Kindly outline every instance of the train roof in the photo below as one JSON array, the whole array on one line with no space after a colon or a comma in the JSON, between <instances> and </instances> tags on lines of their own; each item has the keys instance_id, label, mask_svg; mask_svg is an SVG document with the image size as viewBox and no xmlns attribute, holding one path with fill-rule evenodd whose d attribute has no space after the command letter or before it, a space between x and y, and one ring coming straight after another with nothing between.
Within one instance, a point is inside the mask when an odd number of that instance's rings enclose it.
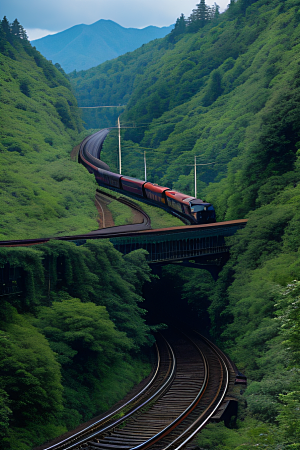
<instances>
[{"instance_id":1,"label":"train roof","mask_svg":"<svg viewBox=\"0 0 300 450\"><path fill-rule=\"evenodd\" d=\"M202 205L211 205L211 203L207 202L204 200L198 199L196 198L192 198L194 199L190 201L190 204L193 205L201 204Z\"/></svg>"},{"instance_id":2,"label":"train roof","mask_svg":"<svg viewBox=\"0 0 300 450\"><path fill-rule=\"evenodd\" d=\"M116 179L116 178L118 179L122 177L122 175L120 174L115 173L101 168L97 168L98 172L102 174Z\"/></svg>"},{"instance_id":3,"label":"train roof","mask_svg":"<svg viewBox=\"0 0 300 450\"><path fill-rule=\"evenodd\" d=\"M166 191L166 196L167 196L181 202L184 202L189 203L192 199L196 200L195 198L190 196L176 191L171 190L167 190L169 191Z\"/></svg>"},{"instance_id":4,"label":"train roof","mask_svg":"<svg viewBox=\"0 0 300 450\"><path fill-rule=\"evenodd\" d=\"M194 197L189 196L185 194L175 191L174 191L169 190L165 192L166 196L173 198L178 201L181 202L183 202L192 205L199 205L197 204L206 205L210 205L210 203Z\"/></svg>"},{"instance_id":5,"label":"train roof","mask_svg":"<svg viewBox=\"0 0 300 450\"><path fill-rule=\"evenodd\" d=\"M133 177L123 176L122 175L122 180L120 181L128 181L138 185L143 186L146 182L143 180L137 179Z\"/></svg>"},{"instance_id":6,"label":"train roof","mask_svg":"<svg viewBox=\"0 0 300 450\"><path fill-rule=\"evenodd\" d=\"M153 183L147 182L146 182L144 186L145 189L149 189L150 191L158 193L162 193L167 190L169 190L171 189L167 187L163 187Z\"/></svg>"}]
</instances>

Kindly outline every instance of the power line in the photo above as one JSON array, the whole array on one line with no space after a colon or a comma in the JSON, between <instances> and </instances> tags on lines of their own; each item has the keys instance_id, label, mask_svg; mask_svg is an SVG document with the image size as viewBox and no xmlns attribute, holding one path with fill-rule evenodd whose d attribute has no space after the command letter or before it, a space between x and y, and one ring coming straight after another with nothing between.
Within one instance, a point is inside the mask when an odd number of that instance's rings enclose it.
<instances>
[{"instance_id":1,"label":"power line","mask_svg":"<svg viewBox=\"0 0 300 450\"><path fill-rule=\"evenodd\" d=\"M117 105L119 106L113 105L111 105L107 106L103 105L101 106L77 106L82 109L87 109L104 108L123 108L124 106L124 108L128 105Z\"/></svg>"}]
</instances>

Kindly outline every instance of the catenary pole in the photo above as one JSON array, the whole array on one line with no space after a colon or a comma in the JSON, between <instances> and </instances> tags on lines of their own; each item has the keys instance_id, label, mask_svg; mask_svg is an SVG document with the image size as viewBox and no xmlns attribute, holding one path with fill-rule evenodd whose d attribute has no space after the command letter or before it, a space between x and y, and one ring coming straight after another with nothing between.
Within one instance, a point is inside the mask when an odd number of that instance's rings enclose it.
<instances>
[{"instance_id":1,"label":"catenary pole","mask_svg":"<svg viewBox=\"0 0 300 450\"><path fill-rule=\"evenodd\" d=\"M121 175L122 171L121 156L121 142L120 125L120 117L118 117L118 124L119 140L119 172Z\"/></svg>"},{"instance_id":2,"label":"catenary pole","mask_svg":"<svg viewBox=\"0 0 300 450\"><path fill-rule=\"evenodd\" d=\"M144 160L145 174L145 181L147 181L147 173L146 158L146 151L144 151Z\"/></svg>"},{"instance_id":3,"label":"catenary pole","mask_svg":"<svg viewBox=\"0 0 300 450\"><path fill-rule=\"evenodd\" d=\"M197 198L197 170L196 157L195 155L194 162L194 174L195 190L195 198Z\"/></svg>"}]
</instances>

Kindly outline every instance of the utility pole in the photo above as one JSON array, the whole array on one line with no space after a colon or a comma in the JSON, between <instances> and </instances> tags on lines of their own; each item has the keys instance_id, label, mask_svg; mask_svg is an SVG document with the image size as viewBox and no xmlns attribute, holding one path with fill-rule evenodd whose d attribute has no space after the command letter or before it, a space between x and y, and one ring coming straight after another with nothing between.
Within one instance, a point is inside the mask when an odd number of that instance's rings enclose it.
<instances>
[{"instance_id":1,"label":"utility pole","mask_svg":"<svg viewBox=\"0 0 300 450\"><path fill-rule=\"evenodd\" d=\"M144 161L145 175L145 181L147 181L147 173L146 158L146 151L144 151Z\"/></svg>"},{"instance_id":2,"label":"utility pole","mask_svg":"<svg viewBox=\"0 0 300 450\"><path fill-rule=\"evenodd\" d=\"M195 198L197 198L197 166L204 166L214 164L216 163L209 163L197 164L196 160L197 156L196 156L194 158L194 164L188 164L188 166L194 166L194 182ZM198 155L198 156L202 156L203 155Z\"/></svg>"},{"instance_id":3,"label":"utility pole","mask_svg":"<svg viewBox=\"0 0 300 450\"><path fill-rule=\"evenodd\" d=\"M195 192L195 198L197 198L197 170L196 155L194 158L194 176Z\"/></svg>"},{"instance_id":4,"label":"utility pole","mask_svg":"<svg viewBox=\"0 0 300 450\"><path fill-rule=\"evenodd\" d=\"M122 167L121 162L121 142L120 125L120 117L118 117L118 122L119 138L119 173L121 174Z\"/></svg>"}]
</instances>

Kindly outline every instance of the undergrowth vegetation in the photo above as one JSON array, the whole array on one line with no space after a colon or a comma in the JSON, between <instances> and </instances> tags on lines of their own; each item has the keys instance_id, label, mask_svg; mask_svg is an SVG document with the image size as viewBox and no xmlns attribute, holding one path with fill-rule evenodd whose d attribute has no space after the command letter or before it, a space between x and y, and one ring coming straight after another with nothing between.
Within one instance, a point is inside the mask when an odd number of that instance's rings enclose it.
<instances>
[{"instance_id":1,"label":"undergrowth vegetation","mask_svg":"<svg viewBox=\"0 0 300 450\"><path fill-rule=\"evenodd\" d=\"M295 450L300 448L299 322L300 238L300 142L299 51L300 25L299 2L295 0L240 0L231 2L228 10L195 32L185 32L150 43L135 51L88 71L70 74L79 105L128 104L121 118L123 138L123 173L142 178L142 156L146 150L149 180L193 195L193 165L195 155L199 164L209 164L197 167L199 196L213 203L219 220L249 218L247 226L230 239L231 257L215 282L207 272L185 268L163 268L162 285L168 278L202 325L204 317L206 329L248 377L249 386L243 393L237 422L228 430L221 424L211 424L199 437L200 449L238 450L256 447L274 450ZM1 250L2 261L25 270L25 295L14 295L2 308L1 336L5 375L1 387L1 431L8 448L23 448L30 440L38 443L88 418L107 403L101 396L100 384L113 379L109 366L128 372L128 379L134 379L130 368L137 364L142 375L146 367L136 355L141 347L150 343L149 326L142 321L143 311L138 307L143 281L149 281L149 270L142 252L122 257L107 243L97 242L78 247L70 243L51 243L37 249ZM12 41L5 44L1 58L3 107L5 124L8 134L4 134L1 150L4 186L2 235L8 238L40 226L43 232L59 233L72 225L80 228L81 215L74 220L75 208L85 213L85 230L94 219L89 206L91 179L81 184L88 174L65 157L82 131L71 95L67 79L26 44ZM105 143L101 158L116 170L117 136L111 133ZM77 342L84 348L92 387L78 385L74 372L84 379ZM17 404L15 376L36 395L22 398L22 406ZM101 337L97 335L98 324L111 338L106 352L100 355ZM97 120L102 119L101 128L116 120L118 112L106 117L97 110ZM80 316L85 326L91 322L89 333L72 328ZM55 416L51 417L46 399L50 394L56 399ZM50 366L53 374L48 393L41 389ZM96 127L94 112L84 115L87 126ZM74 202L67 198L75 180L78 187ZM62 316L70 319L70 327L56 326ZM20 57L28 69L26 80L19 69ZM40 351L43 370L35 371ZM43 209L37 208L41 204L50 209L45 221ZM47 162L47 174L41 171L44 155ZM95 371L106 374L103 380L96 380ZM38 420L29 423L28 408ZM90 388L100 394L90 401ZM24 179L13 175L26 170ZM64 201L56 194L63 187ZM162 215L157 221L165 227L165 219ZM64 273L57 269L58 255ZM36 105L32 91L39 99ZM69 179L71 167L75 176Z\"/></svg>"},{"instance_id":2,"label":"undergrowth vegetation","mask_svg":"<svg viewBox=\"0 0 300 450\"><path fill-rule=\"evenodd\" d=\"M142 301L141 290L145 281L150 281L150 270L146 262L144 251L135 251L123 258L106 239L78 246L74 243L64 242L54 242L33 248L0 249L0 264L18 267L22 272L16 280L18 288L16 293L1 299L0 330L0 424L1 448L17 450L29 449L70 429L106 410L120 399L137 383L149 373L150 367L147 347L153 343L153 339L143 317L146 312L139 306Z\"/></svg>"},{"instance_id":3,"label":"undergrowth vegetation","mask_svg":"<svg viewBox=\"0 0 300 450\"><path fill-rule=\"evenodd\" d=\"M87 133L83 129L77 102L71 91L70 84L64 73L48 61L31 46L25 35L21 38L5 28L8 24L3 20L0 27L0 97L1 131L0 154L0 185L1 189L0 206L1 211L0 228L0 240L33 238L76 233L97 228L96 213L93 199L94 195L94 184L83 167L70 160L70 153L73 147L80 142Z\"/></svg>"},{"instance_id":4,"label":"undergrowth vegetation","mask_svg":"<svg viewBox=\"0 0 300 450\"><path fill-rule=\"evenodd\" d=\"M240 0L230 2L228 10L195 32L182 28L181 32L145 46L132 53L71 77L80 105L90 101L89 89L98 102L103 95L107 105L110 100L128 105L121 116L123 157L122 166L126 174L141 178L143 167L143 152L147 155L148 180L191 194L194 186L194 159L197 155L197 175L199 197L214 203L218 220L249 218L247 226L228 241L231 246L231 258L222 270L216 284L208 273L184 268L163 268L163 280L173 280L183 300L188 302L200 321L210 316L206 326L215 340L231 357L248 378L249 386L241 395L248 407L241 405L237 424L228 430L222 425L211 424L199 437L200 449L238 450L256 447L270 449L299 449L300 435L299 398L299 285L300 275L299 254L300 218L299 214L300 190L299 55L300 24L299 3L294 0L277 0L265 1ZM113 167L117 167L117 133L112 132L104 146L102 157ZM92 124L93 118L87 113L87 121Z\"/></svg>"}]
</instances>

